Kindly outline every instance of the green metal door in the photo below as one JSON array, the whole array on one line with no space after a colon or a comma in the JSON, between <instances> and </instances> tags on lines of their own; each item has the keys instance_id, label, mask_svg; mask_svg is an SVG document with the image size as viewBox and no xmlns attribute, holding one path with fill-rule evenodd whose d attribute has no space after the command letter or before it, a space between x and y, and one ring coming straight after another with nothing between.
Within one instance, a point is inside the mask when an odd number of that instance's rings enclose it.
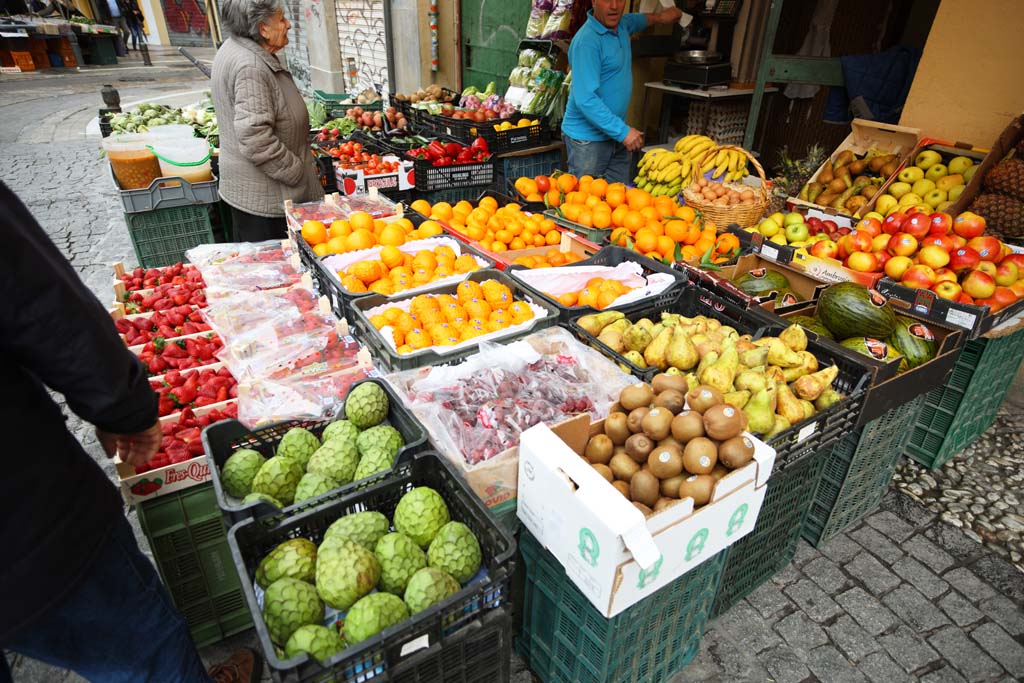
<instances>
[{"instance_id":1,"label":"green metal door","mask_svg":"<svg viewBox=\"0 0 1024 683\"><path fill-rule=\"evenodd\" d=\"M503 94L508 86L508 75L517 62L517 49L528 22L531 5L530 0L461 0L462 36L462 69L463 87L474 86L482 90L490 80L497 83L497 92Z\"/></svg>"}]
</instances>

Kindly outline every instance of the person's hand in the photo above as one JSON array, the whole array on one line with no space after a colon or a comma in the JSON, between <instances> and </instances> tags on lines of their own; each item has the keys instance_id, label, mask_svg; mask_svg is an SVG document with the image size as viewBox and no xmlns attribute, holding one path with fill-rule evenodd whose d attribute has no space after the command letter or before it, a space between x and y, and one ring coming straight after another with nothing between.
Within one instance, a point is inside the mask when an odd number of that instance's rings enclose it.
<instances>
[{"instance_id":1,"label":"person's hand","mask_svg":"<svg viewBox=\"0 0 1024 683\"><path fill-rule=\"evenodd\" d=\"M658 19L656 23L663 24L671 24L677 22L681 17L683 13L678 7L670 7L658 13Z\"/></svg>"},{"instance_id":2,"label":"person's hand","mask_svg":"<svg viewBox=\"0 0 1024 683\"><path fill-rule=\"evenodd\" d=\"M636 129L630 128L628 133L622 143L628 151L636 151L642 148L644 143L644 135Z\"/></svg>"},{"instance_id":3,"label":"person's hand","mask_svg":"<svg viewBox=\"0 0 1024 683\"><path fill-rule=\"evenodd\" d=\"M133 434L115 434L96 428L96 435L108 458L112 457L116 454L120 456L121 461L134 467L148 462L158 451L163 436L159 420L147 429Z\"/></svg>"}]
</instances>

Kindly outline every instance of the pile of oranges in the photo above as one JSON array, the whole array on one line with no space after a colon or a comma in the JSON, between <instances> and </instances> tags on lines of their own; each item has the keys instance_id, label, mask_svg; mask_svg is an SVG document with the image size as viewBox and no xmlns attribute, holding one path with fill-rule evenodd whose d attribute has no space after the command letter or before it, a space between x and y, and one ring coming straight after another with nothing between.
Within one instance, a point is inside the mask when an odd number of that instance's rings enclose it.
<instances>
[{"instance_id":1,"label":"pile of oranges","mask_svg":"<svg viewBox=\"0 0 1024 683\"><path fill-rule=\"evenodd\" d=\"M417 229L409 219L401 218L388 222L374 218L368 213L359 211L351 214L348 219L341 219L331 222L329 226L318 220L305 220L301 229L302 236L311 246L315 254L320 257L330 254L338 254L381 246L401 246L407 242L436 236L443 233L443 227L435 221L425 221Z\"/></svg>"},{"instance_id":2,"label":"pile of oranges","mask_svg":"<svg viewBox=\"0 0 1024 683\"><path fill-rule=\"evenodd\" d=\"M433 205L421 199L412 203L411 208L435 221L443 222L477 243L484 250L497 253L538 247L559 245L562 235L553 222L540 214L523 213L519 204L511 203L499 208L496 200L492 197L482 197L475 208L469 201L460 201L454 206L442 201Z\"/></svg>"},{"instance_id":3,"label":"pile of oranges","mask_svg":"<svg viewBox=\"0 0 1024 683\"><path fill-rule=\"evenodd\" d=\"M396 306L390 307L371 317L370 321L378 331L389 326L398 353L406 354L434 346L452 346L476 337L526 322L535 316L527 303L514 300L510 288L495 280L486 280L481 283L467 280L459 284L454 294L420 295L412 298L407 312Z\"/></svg>"},{"instance_id":4,"label":"pile of oranges","mask_svg":"<svg viewBox=\"0 0 1024 683\"><path fill-rule=\"evenodd\" d=\"M552 248L543 254L532 256L520 256L514 259L512 263L532 269L554 267L576 263L585 259L587 257L571 252L563 252L556 248Z\"/></svg>"},{"instance_id":5,"label":"pile of oranges","mask_svg":"<svg viewBox=\"0 0 1024 683\"><path fill-rule=\"evenodd\" d=\"M570 292L559 295L546 293L548 297L558 301L563 307L589 306L601 310L610 305L617 299L633 289L614 279L592 278L583 289L576 292Z\"/></svg>"},{"instance_id":6,"label":"pile of oranges","mask_svg":"<svg viewBox=\"0 0 1024 683\"><path fill-rule=\"evenodd\" d=\"M403 252L393 245L386 245L380 249L379 259L368 259L356 263L338 273L343 288L352 293L372 292L385 295L390 295L457 274L464 274L477 270L481 267L471 254L457 255L450 246L440 246L430 250L421 250L412 255Z\"/></svg>"}]
</instances>

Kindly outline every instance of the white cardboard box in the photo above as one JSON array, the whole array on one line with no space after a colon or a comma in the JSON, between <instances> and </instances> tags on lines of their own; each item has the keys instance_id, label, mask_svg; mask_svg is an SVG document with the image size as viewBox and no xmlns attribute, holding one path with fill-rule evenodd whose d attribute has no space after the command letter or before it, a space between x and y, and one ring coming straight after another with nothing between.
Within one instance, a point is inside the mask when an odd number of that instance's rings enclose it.
<instances>
[{"instance_id":1,"label":"white cardboard box","mask_svg":"<svg viewBox=\"0 0 1024 683\"><path fill-rule=\"evenodd\" d=\"M524 432L520 439L518 494L518 517L545 548L557 557L571 579L605 617L612 617L647 597L752 531L764 500L767 482L774 464L775 450L751 436L755 444L754 460L718 481L710 503L694 511L692 499L687 499L646 519L639 511L580 456L591 433L603 433L603 421L583 428L583 422L567 430L564 423L560 429L562 439L542 423Z\"/></svg>"}]
</instances>

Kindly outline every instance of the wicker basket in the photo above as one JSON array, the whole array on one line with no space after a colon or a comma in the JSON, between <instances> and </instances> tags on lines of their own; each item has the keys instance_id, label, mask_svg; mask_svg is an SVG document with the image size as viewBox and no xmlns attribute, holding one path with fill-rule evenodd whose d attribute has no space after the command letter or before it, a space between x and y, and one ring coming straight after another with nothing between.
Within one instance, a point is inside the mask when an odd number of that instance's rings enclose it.
<instances>
[{"instance_id":1,"label":"wicker basket","mask_svg":"<svg viewBox=\"0 0 1024 683\"><path fill-rule=\"evenodd\" d=\"M696 163L700 168L710 158L722 150L738 150L748 158L756 170L761 181L761 186L757 188L738 183L721 183L729 189L743 190L752 189L755 193L755 200L753 204L736 204L727 206L717 205L706 199L697 189L696 182L684 189L683 196L687 205L702 213L704 217L711 220L720 228L730 224L736 224L743 228L755 226L764 214L770 199L767 188L767 181L762 165L747 151L740 146L724 145L709 149ZM703 177L701 173L697 178Z\"/></svg>"}]
</instances>

